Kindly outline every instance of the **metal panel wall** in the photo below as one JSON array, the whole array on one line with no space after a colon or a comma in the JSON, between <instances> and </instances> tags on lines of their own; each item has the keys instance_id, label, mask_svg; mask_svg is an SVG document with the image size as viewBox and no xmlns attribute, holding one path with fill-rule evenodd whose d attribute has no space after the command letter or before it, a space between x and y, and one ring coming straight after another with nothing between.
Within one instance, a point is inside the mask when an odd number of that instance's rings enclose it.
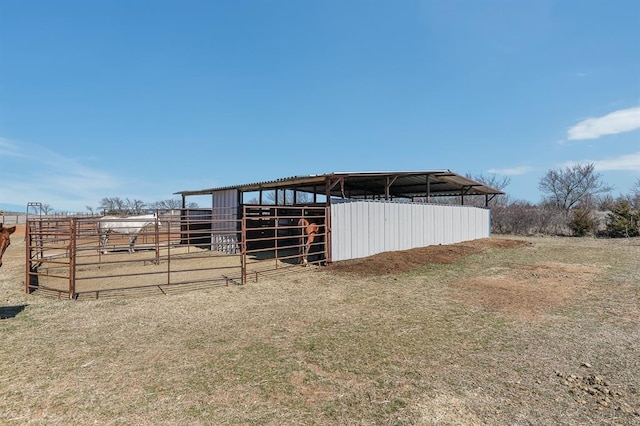
<instances>
[{"instance_id":1,"label":"metal panel wall","mask_svg":"<svg viewBox=\"0 0 640 426\"><path fill-rule=\"evenodd\" d=\"M370 201L346 201L331 203L331 252L332 261L346 260L364 257L383 252L402 250L439 244L448 244L490 237L490 210L481 208L462 206L450 206L427 204L416 204Z\"/></svg>"},{"instance_id":2,"label":"metal panel wall","mask_svg":"<svg viewBox=\"0 0 640 426\"><path fill-rule=\"evenodd\" d=\"M212 250L221 251L230 254L237 254L238 246L238 221L239 191L235 189L221 190L213 192L213 230L211 238L211 242Z\"/></svg>"}]
</instances>

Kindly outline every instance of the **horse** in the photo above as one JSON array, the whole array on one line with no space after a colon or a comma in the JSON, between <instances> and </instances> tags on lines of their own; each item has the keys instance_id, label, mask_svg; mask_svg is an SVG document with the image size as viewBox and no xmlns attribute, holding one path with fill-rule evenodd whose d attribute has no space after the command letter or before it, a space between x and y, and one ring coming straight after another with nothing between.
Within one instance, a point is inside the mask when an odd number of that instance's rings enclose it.
<instances>
[{"instance_id":1,"label":"horse","mask_svg":"<svg viewBox=\"0 0 640 426\"><path fill-rule=\"evenodd\" d=\"M0 223L0 268L2 265L2 257L10 243L10 235L14 233L16 229L16 226L8 227L4 227L3 223Z\"/></svg>"},{"instance_id":2,"label":"horse","mask_svg":"<svg viewBox=\"0 0 640 426\"><path fill-rule=\"evenodd\" d=\"M126 217L108 216L102 217L98 222L98 230L100 237L100 247L103 254L107 254L106 247L110 233L128 234L130 242L128 252L134 253L134 245L138 235L146 226L157 223L159 225L157 213L152 214Z\"/></svg>"},{"instance_id":3,"label":"horse","mask_svg":"<svg viewBox=\"0 0 640 426\"><path fill-rule=\"evenodd\" d=\"M314 241L318 235L319 230L319 226L317 224L310 222L304 218L300 218L298 222L298 226L301 227L302 232L300 248L300 255L301 257L299 263L303 264L303 266L308 266L308 255L311 247Z\"/></svg>"}]
</instances>

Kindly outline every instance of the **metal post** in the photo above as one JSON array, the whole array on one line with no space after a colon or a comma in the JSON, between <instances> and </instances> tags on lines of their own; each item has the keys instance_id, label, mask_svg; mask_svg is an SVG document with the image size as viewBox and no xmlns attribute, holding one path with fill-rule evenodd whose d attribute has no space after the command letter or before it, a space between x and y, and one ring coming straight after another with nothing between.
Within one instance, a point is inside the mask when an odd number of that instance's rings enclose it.
<instances>
[{"instance_id":1,"label":"metal post","mask_svg":"<svg viewBox=\"0 0 640 426\"><path fill-rule=\"evenodd\" d=\"M76 230L76 222L74 218L72 218L69 223L70 223L69 230L70 235L69 246L70 269L69 274L69 298L73 300L76 298L75 278L76 278L76 237L77 239Z\"/></svg>"},{"instance_id":2,"label":"metal post","mask_svg":"<svg viewBox=\"0 0 640 426\"><path fill-rule=\"evenodd\" d=\"M330 206L326 206L325 209L325 261L327 264L331 263L331 217Z\"/></svg>"},{"instance_id":3,"label":"metal post","mask_svg":"<svg viewBox=\"0 0 640 426\"><path fill-rule=\"evenodd\" d=\"M25 293L29 294L31 278L30 271L31 273L31 238L30 221L27 217L26 223L26 227L25 236L26 245L25 243L26 250L25 257L26 255L25 276Z\"/></svg>"},{"instance_id":4,"label":"metal post","mask_svg":"<svg viewBox=\"0 0 640 426\"><path fill-rule=\"evenodd\" d=\"M240 255L241 261L241 280L242 284L246 284L247 280L247 271L246 262L247 250L246 246L247 232L247 225L246 220L247 212L246 206L243 206L243 210L241 230L241 257Z\"/></svg>"}]
</instances>

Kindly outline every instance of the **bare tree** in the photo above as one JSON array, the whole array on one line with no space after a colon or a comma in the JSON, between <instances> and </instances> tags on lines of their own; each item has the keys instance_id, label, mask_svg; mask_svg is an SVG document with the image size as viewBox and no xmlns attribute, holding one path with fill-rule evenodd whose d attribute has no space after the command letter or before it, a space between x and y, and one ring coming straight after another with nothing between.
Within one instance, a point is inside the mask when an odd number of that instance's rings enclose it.
<instances>
[{"instance_id":1,"label":"bare tree","mask_svg":"<svg viewBox=\"0 0 640 426\"><path fill-rule=\"evenodd\" d=\"M42 214L47 215L50 213L52 213L54 209L53 208L51 205L44 203L41 206L41 210Z\"/></svg>"},{"instance_id":2,"label":"bare tree","mask_svg":"<svg viewBox=\"0 0 640 426\"><path fill-rule=\"evenodd\" d=\"M631 189L631 192L629 197L629 201L632 207L637 208L635 209L640 209L640 178L637 178L634 184Z\"/></svg>"},{"instance_id":3,"label":"bare tree","mask_svg":"<svg viewBox=\"0 0 640 426\"><path fill-rule=\"evenodd\" d=\"M508 176L500 176L495 174L491 174L487 175L479 174L473 176L467 175L467 177L478 182L495 189L502 191L511 183L511 178ZM504 206L509 204L509 198L507 194L500 194L502 195L497 195L490 201L490 205L494 206L496 205L500 205Z\"/></svg>"},{"instance_id":4,"label":"bare tree","mask_svg":"<svg viewBox=\"0 0 640 426\"><path fill-rule=\"evenodd\" d=\"M125 202L126 210L133 214L140 214L144 212L146 205L142 200L135 199L131 200L128 197Z\"/></svg>"},{"instance_id":5,"label":"bare tree","mask_svg":"<svg viewBox=\"0 0 640 426\"><path fill-rule=\"evenodd\" d=\"M165 199L167 200L158 201L154 203L151 204L152 208L159 209L179 209L182 207L182 203L180 199Z\"/></svg>"},{"instance_id":6,"label":"bare tree","mask_svg":"<svg viewBox=\"0 0 640 426\"><path fill-rule=\"evenodd\" d=\"M577 164L560 169L550 170L547 173L539 182L539 189L545 196L545 201L566 213L580 204L592 205L596 195L609 192L614 188L601 182L601 175L595 172L595 164L591 163L589 164Z\"/></svg>"},{"instance_id":7,"label":"bare tree","mask_svg":"<svg viewBox=\"0 0 640 426\"><path fill-rule=\"evenodd\" d=\"M118 197L104 197L100 202L99 208L103 211L107 213L113 213L118 212L124 210L125 204L124 200Z\"/></svg>"}]
</instances>

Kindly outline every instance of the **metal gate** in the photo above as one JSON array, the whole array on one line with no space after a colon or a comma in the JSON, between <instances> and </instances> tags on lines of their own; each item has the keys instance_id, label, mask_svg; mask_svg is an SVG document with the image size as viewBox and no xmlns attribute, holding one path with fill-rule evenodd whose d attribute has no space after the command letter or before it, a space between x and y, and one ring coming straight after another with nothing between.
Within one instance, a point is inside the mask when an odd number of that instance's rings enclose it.
<instances>
[{"instance_id":1,"label":"metal gate","mask_svg":"<svg viewBox=\"0 0 640 426\"><path fill-rule=\"evenodd\" d=\"M328 206L322 205L290 206L243 205L242 222L242 258L243 262L242 267L244 280L252 274L257 281L259 273L271 272L300 264L303 247L308 246L308 263L314 265L322 265L330 260L328 239L330 226L328 222ZM301 218L317 225L318 229L311 242L304 233L303 227L299 222ZM254 267L257 262L261 262L261 268Z\"/></svg>"},{"instance_id":2,"label":"metal gate","mask_svg":"<svg viewBox=\"0 0 640 426\"><path fill-rule=\"evenodd\" d=\"M199 210L198 215L181 212L174 214L159 214L158 221L140 230L131 253L129 235L110 235L107 244L102 243L98 217L43 217L27 220L26 241L25 291L29 293L36 291L55 294L58 298L101 297L135 291L145 293L158 292L167 293L188 288L198 288L213 285L245 284L250 277L256 281L260 274L279 272L298 265L301 249L306 242L298 221L302 217L319 225L316 238L309 248L309 263L317 265L329 260L327 210L325 206L242 206L242 212L211 210L206 214ZM119 218L124 224L129 218Z\"/></svg>"}]
</instances>

